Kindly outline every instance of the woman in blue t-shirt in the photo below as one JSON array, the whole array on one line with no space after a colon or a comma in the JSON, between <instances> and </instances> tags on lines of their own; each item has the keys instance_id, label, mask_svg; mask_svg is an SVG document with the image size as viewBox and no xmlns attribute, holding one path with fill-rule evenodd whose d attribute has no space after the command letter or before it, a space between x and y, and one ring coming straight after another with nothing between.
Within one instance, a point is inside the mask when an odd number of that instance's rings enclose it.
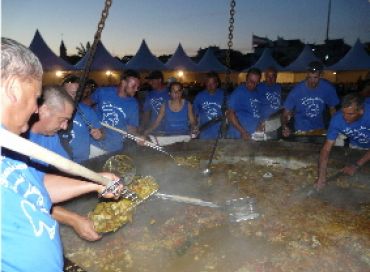
<instances>
[{"instance_id":1,"label":"woman in blue t-shirt","mask_svg":"<svg viewBox=\"0 0 370 272\"><path fill-rule=\"evenodd\" d=\"M191 103L186 100L182 98L183 90L183 85L179 82L173 82L170 86L170 100L162 105L159 112L158 116L154 123L145 131L144 135L147 136L153 131L160 125L162 120L164 120L164 130L166 135L183 135L190 134L190 128L192 131L196 129L196 124Z\"/></svg>"}]
</instances>

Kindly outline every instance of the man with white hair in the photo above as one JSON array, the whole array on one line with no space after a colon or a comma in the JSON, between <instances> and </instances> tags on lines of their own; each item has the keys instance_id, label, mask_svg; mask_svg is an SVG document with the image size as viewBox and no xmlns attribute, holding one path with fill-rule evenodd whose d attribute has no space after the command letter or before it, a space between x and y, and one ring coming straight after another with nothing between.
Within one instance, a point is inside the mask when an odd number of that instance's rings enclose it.
<instances>
[{"instance_id":1,"label":"man with white hair","mask_svg":"<svg viewBox=\"0 0 370 272\"><path fill-rule=\"evenodd\" d=\"M1 165L1 211L2 217L1 232L2 252L1 267L2 271L63 271L63 252L60 239L58 223L54 220L50 214L52 203L61 202L89 192L102 192L106 187L94 183L48 174L42 175L35 169L16 159L11 152L7 153L3 148L0 159ZM43 72L40 62L32 52L21 44L6 38L1 39L1 65L0 102L1 130L6 130L16 134L27 132L29 119L32 114L37 112L37 100L41 93L42 76ZM111 179L116 178L112 175L107 176Z\"/></svg>"}]
</instances>

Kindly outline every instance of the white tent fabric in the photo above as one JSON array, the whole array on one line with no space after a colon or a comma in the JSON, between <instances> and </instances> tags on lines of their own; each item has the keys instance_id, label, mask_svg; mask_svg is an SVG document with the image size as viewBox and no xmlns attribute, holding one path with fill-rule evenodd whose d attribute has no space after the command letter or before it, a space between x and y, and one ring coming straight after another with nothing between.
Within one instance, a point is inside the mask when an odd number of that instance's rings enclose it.
<instances>
[{"instance_id":1,"label":"white tent fabric","mask_svg":"<svg viewBox=\"0 0 370 272\"><path fill-rule=\"evenodd\" d=\"M199 62L197 66L198 70L202 72L205 72L212 71L220 73L225 72L229 69L221 63L216 57L214 54L214 50L212 48L208 48L207 50Z\"/></svg>"},{"instance_id":2,"label":"white tent fabric","mask_svg":"<svg viewBox=\"0 0 370 272\"><path fill-rule=\"evenodd\" d=\"M94 57L93 62L91 66L91 71L116 70L122 70L125 68L124 64L112 56L107 50L104 46L100 40L97 45L96 51ZM75 66L75 68L79 70L83 70L85 67L89 56L88 52Z\"/></svg>"},{"instance_id":3,"label":"white tent fabric","mask_svg":"<svg viewBox=\"0 0 370 272\"><path fill-rule=\"evenodd\" d=\"M247 72L249 68L256 68L261 69L259 70L263 71L269 67L273 67L279 71L283 70L282 66L278 64L272 56L272 50L269 48L265 48L261 56L255 64L250 66L248 69L245 69L244 72Z\"/></svg>"},{"instance_id":4,"label":"white tent fabric","mask_svg":"<svg viewBox=\"0 0 370 272\"><path fill-rule=\"evenodd\" d=\"M284 68L284 71L288 71L299 72L306 71L309 63L315 61L321 62L321 60L317 57L316 57L312 51L312 50L309 45L306 44L300 54L294 61Z\"/></svg>"},{"instance_id":5,"label":"white tent fabric","mask_svg":"<svg viewBox=\"0 0 370 272\"><path fill-rule=\"evenodd\" d=\"M331 66L328 68L329 70L338 71L364 70L366 70L370 69L370 55L366 52L362 43L358 40L357 40L355 44L347 53L344 57L335 64Z\"/></svg>"},{"instance_id":6,"label":"white tent fabric","mask_svg":"<svg viewBox=\"0 0 370 272\"><path fill-rule=\"evenodd\" d=\"M42 65L44 71L55 71L59 70L64 71L70 70L68 71L75 70L75 68L74 67L55 54L48 46L42 37L38 30L36 30L35 34L31 43L29 47L32 52L38 57Z\"/></svg>"},{"instance_id":7,"label":"white tent fabric","mask_svg":"<svg viewBox=\"0 0 370 272\"><path fill-rule=\"evenodd\" d=\"M183 70L192 72L196 72L197 70L197 65L188 57L183 48L181 44L180 42L175 52L171 58L167 61L166 65L167 69L172 70Z\"/></svg>"},{"instance_id":8,"label":"white tent fabric","mask_svg":"<svg viewBox=\"0 0 370 272\"><path fill-rule=\"evenodd\" d=\"M161 70L166 70L166 68L164 64L157 58L152 54L145 41L146 40L143 40L137 52L133 58L131 60L126 63L126 68L131 69L139 70L140 71Z\"/></svg>"}]
</instances>

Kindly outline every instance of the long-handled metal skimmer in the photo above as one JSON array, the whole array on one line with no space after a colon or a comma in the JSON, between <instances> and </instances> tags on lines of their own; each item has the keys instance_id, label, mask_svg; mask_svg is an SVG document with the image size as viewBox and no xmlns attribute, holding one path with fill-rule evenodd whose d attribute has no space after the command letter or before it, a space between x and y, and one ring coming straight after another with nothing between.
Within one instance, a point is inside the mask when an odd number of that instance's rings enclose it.
<instances>
[{"instance_id":1,"label":"long-handled metal skimmer","mask_svg":"<svg viewBox=\"0 0 370 272\"><path fill-rule=\"evenodd\" d=\"M125 137L139 143L142 143L143 145L160 152L165 154L170 157L171 157L171 159L175 160L174 156L165 150L164 149L163 147L139 137L136 136L123 130L117 128L109 125L103 122L101 122L101 125L107 128L117 132L121 134Z\"/></svg>"},{"instance_id":2,"label":"long-handled metal skimmer","mask_svg":"<svg viewBox=\"0 0 370 272\"><path fill-rule=\"evenodd\" d=\"M203 175L208 176L212 174L211 171L211 167L212 163L218 144L220 137L221 139L222 133L222 129L225 123L226 119L225 112L226 114L226 94L224 93L223 103L222 108L221 116L219 118L221 123L219 129L217 137L212 148L212 149L206 169L205 168L202 172Z\"/></svg>"}]
</instances>

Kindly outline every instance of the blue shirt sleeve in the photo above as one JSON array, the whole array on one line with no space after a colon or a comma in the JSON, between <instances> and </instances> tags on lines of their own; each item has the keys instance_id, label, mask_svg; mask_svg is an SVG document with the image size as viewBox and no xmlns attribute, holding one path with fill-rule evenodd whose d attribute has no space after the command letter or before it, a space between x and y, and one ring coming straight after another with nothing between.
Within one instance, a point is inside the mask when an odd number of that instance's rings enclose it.
<instances>
[{"instance_id":1,"label":"blue shirt sleeve","mask_svg":"<svg viewBox=\"0 0 370 272\"><path fill-rule=\"evenodd\" d=\"M94 103L98 103L99 102L100 88L97 88L91 95L90 97Z\"/></svg>"},{"instance_id":2,"label":"blue shirt sleeve","mask_svg":"<svg viewBox=\"0 0 370 272\"><path fill-rule=\"evenodd\" d=\"M283 105L284 108L290 111L294 109L296 105L295 106L296 96L296 88L293 88L288 95Z\"/></svg>"},{"instance_id":3,"label":"blue shirt sleeve","mask_svg":"<svg viewBox=\"0 0 370 272\"><path fill-rule=\"evenodd\" d=\"M193 110L196 116L197 115L198 117L200 110L200 93L198 93L195 98L193 104Z\"/></svg>"},{"instance_id":4,"label":"blue shirt sleeve","mask_svg":"<svg viewBox=\"0 0 370 272\"><path fill-rule=\"evenodd\" d=\"M327 131L327 140L334 141L335 141L339 134L341 130L340 127L340 119L339 121L340 116L340 112L337 112L332 118L330 122L329 127Z\"/></svg>"},{"instance_id":5,"label":"blue shirt sleeve","mask_svg":"<svg viewBox=\"0 0 370 272\"><path fill-rule=\"evenodd\" d=\"M239 98L237 97L239 96L238 93L238 89L235 89L231 95L230 96L228 100L228 108L235 111L236 110Z\"/></svg>"},{"instance_id":6,"label":"blue shirt sleeve","mask_svg":"<svg viewBox=\"0 0 370 272\"><path fill-rule=\"evenodd\" d=\"M146 97L144 102L143 107L144 112L152 111L151 110L151 106L150 102L151 96L149 92Z\"/></svg>"},{"instance_id":7,"label":"blue shirt sleeve","mask_svg":"<svg viewBox=\"0 0 370 272\"><path fill-rule=\"evenodd\" d=\"M327 103L329 107L334 107L338 105L339 103L340 102L336 92L336 90L331 84L327 83L328 84L327 89L328 89L327 94Z\"/></svg>"},{"instance_id":8,"label":"blue shirt sleeve","mask_svg":"<svg viewBox=\"0 0 370 272\"><path fill-rule=\"evenodd\" d=\"M131 114L128 114L129 118L127 124L134 127L138 127L139 125L139 111L137 101L135 101Z\"/></svg>"},{"instance_id":9,"label":"blue shirt sleeve","mask_svg":"<svg viewBox=\"0 0 370 272\"><path fill-rule=\"evenodd\" d=\"M88 116L87 117L91 123L94 128L97 128L99 129L103 126L101 125L96 113L93 109L89 108L87 108L86 111Z\"/></svg>"}]
</instances>

